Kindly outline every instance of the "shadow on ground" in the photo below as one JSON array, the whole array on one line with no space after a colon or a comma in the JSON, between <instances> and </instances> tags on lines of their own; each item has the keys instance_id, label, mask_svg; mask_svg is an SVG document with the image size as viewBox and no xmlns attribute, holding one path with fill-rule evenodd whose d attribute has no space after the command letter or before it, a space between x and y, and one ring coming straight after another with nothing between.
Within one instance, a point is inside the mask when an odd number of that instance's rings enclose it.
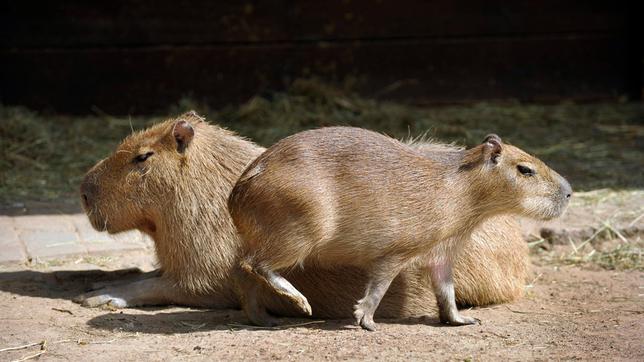
<instances>
[{"instance_id":1,"label":"shadow on ground","mask_svg":"<svg viewBox=\"0 0 644 362\"><path fill-rule=\"evenodd\" d=\"M170 306L146 307L113 311L93 317L87 321L88 325L94 328L111 331L117 330L150 334L171 334L210 330L238 330L261 331L267 329L251 326L242 311L229 309L211 310ZM157 271L143 273L137 267L112 271L92 270L71 271L67 270L47 272L28 270L0 272L0 290L6 292L23 296L64 300L70 300L80 294L93 289L96 285L115 283L119 284L156 275ZM337 320L327 320L313 324L311 319L293 318L280 318L282 326L271 329L282 329L300 327L321 330L337 330L358 328L351 319ZM379 319L377 323L388 324L422 324L440 327L444 326L435 318L427 317L403 319ZM98 311L102 309L92 309Z\"/></svg>"},{"instance_id":2,"label":"shadow on ground","mask_svg":"<svg viewBox=\"0 0 644 362\"><path fill-rule=\"evenodd\" d=\"M112 271L105 271L96 269L92 270L40 272L41 271L25 270L4 272L0 272L0 290L11 293L25 296L58 299L64 299L71 300L74 296L92 289L92 284L103 282L127 282L147 276L151 276L156 272L144 273L139 268L129 268Z\"/></svg>"},{"instance_id":3,"label":"shadow on ground","mask_svg":"<svg viewBox=\"0 0 644 362\"><path fill-rule=\"evenodd\" d=\"M280 318L281 326L269 328L250 326L242 311L232 310L216 310L212 311L188 309L177 312L160 312L152 314L139 314L124 312L111 313L98 316L89 320L87 324L95 328L112 331L117 330L128 332L151 334L168 334L189 333L197 331L220 330L236 330L259 331L276 330L294 328L305 328L315 330L341 330L360 329L351 319L331 320L292 318ZM449 327L439 323L437 318L422 317L424 318L396 319L381 319L376 322L380 324L388 324L411 325L422 324L437 327Z\"/></svg>"}]
</instances>

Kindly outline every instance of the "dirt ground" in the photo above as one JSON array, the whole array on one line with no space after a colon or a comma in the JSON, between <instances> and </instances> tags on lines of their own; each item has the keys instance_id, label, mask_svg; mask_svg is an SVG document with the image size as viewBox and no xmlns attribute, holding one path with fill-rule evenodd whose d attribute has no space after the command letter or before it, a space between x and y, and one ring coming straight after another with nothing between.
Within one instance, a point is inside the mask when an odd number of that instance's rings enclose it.
<instances>
[{"instance_id":1,"label":"dirt ground","mask_svg":"<svg viewBox=\"0 0 644 362\"><path fill-rule=\"evenodd\" d=\"M353 325L351 320L313 322L300 319L283 319L284 324L308 324L271 330L249 327L242 312L234 310L212 311L177 307L132 309L115 311L84 308L71 302L71 297L84 290L94 281L116 279L118 275L95 269L121 269L136 265L148 270L154 268L151 256L140 251L117 257L95 257L38 265L29 269L18 266L4 266L0 271L0 349L34 343L41 343L21 350L0 352L0 360L15 360L44 352L40 360L194 360L289 359L307 360L344 359L368 359L398 360L403 359L478 360L623 359L644 360L644 271L610 271L574 266L534 266L535 280L526 288L526 297L514 303L470 310L464 312L481 320L481 325L461 327L444 327L432 316L419 320L380 320L378 332L366 332ZM541 257L533 256L536 265L540 263Z\"/></svg>"}]
</instances>

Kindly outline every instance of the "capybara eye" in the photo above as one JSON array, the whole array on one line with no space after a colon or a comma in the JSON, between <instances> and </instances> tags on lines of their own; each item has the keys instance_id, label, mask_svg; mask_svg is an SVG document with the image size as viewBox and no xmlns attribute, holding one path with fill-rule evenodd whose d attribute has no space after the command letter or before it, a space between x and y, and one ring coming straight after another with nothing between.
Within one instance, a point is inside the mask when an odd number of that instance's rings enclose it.
<instances>
[{"instance_id":1,"label":"capybara eye","mask_svg":"<svg viewBox=\"0 0 644 362\"><path fill-rule=\"evenodd\" d=\"M151 156L155 153L153 152L146 152L148 153L138 155L135 157L133 161L136 163L140 163L145 161Z\"/></svg>"},{"instance_id":2,"label":"capybara eye","mask_svg":"<svg viewBox=\"0 0 644 362\"><path fill-rule=\"evenodd\" d=\"M526 166L521 165L517 165L517 168L520 173L527 176L533 176L536 174L535 170L532 169Z\"/></svg>"}]
</instances>

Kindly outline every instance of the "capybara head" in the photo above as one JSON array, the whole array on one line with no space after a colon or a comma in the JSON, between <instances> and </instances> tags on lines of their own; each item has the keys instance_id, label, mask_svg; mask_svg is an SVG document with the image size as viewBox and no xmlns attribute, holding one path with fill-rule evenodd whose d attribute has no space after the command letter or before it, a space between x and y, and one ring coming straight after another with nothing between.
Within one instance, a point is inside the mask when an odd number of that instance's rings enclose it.
<instances>
[{"instance_id":1,"label":"capybara head","mask_svg":"<svg viewBox=\"0 0 644 362\"><path fill-rule=\"evenodd\" d=\"M508 144L504 144L499 136L492 134L486 137L482 144L467 151L460 168L462 172L475 172L475 185L481 185L481 194L488 193L484 198L494 198L487 204L494 205L506 211L513 211L519 214L538 219L548 220L560 216L564 211L572 194L572 189L567 180L550 168L543 162L518 148Z\"/></svg>"},{"instance_id":2,"label":"capybara head","mask_svg":"<svg viewBox=\"0 0 644 362\"><path fill-rule=\"evenodd\" d=\"M115 233L135 228L154 233L156 226L154 222L156 214L174 198L176 186L185 170L196 126L204 120L192 111L174 119L158 124L144 131L134 133L124 139L112 155L96 164L86 175L81 185L81 202L92 224L96 229Z\"/></svg>"}]
</instances>

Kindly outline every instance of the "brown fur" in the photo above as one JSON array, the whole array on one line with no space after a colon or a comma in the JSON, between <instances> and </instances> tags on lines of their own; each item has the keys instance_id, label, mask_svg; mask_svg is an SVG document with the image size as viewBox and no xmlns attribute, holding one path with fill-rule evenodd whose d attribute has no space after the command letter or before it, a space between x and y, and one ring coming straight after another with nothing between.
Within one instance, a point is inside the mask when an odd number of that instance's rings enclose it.
<instances>
[{"instance_id":1,"label":"brown fur","mask_svg":"<svg viewBox=\"0 0 644 362\"><path fill-rule=\"evenodd\" d=\"M356 305L356 318L367 330L376 327L371 318L390 282L406 264L424 255L434 287L435 293L445 293L443 302L453 309L441 310L441 319L453 324L473 323L456 313L452 283L452 261L468 241L473 230L490 217L506 214L516 214L543 219L556 217L563 212L571 191L566 181L540 161L515 147L502 144L499 136L489 136L482 145L472 149L423 154L391 138L366 130L344 127L331 127L298 133L277 143L255 160L242 175L230 195L229 208L243 242L245 256L241 265L296 304L305 314L311 311L306 299L275 271L294 270L311 267L355 266L369 271L370 279L365 297ZM273 323L263 306L255 301L254 283L241 275L240 283L247 313L254 322L261 324ZM516 167L529 167L537 172L533 175L521 174ZM478 261L470 266L474 269L485 263Z\"/></svg>"},{"instance_id":2,"label":"brown fur","mask_svg":"<svg viewBox=\"0 0 644 362\"><path fill-rule=\"evenodd\" d=\"M239 300L234 290L232 277L241 244L226 208L227 197L235 182L246 166L265 150L223 128L208 124L194 113L188 113L178 118L169 120L127 137L113 154L93 167L87 174L81 188L88 217L95 228L114 233L138 228L153 237L163 276L123 285L109 287L80 296L75 300L89 307L108 303L118 307L171 304L225 308L239 308ZM474 232L455 268L457 301L464 305L482 305L512 301L522 295L527 269L527 247L520 234L517 222L512 217L500 216L486 222ZM326 269L312 265L303 269L295 269L286 275L297 288L308 296L316 316L329 318L346 317L366 284L365 273L354 267L348 266ZM434 296L419 265L412 265L397 277L377 313L382 317L404 317L425 315L436 310ZM184 119L194 128L194 139L181 151L173 134L175 125ZM291 315L297 311L270 292L261 295L262 303L278 314ZM419 142L412 146L437 158L441 152L451 153L454 147ZM134 162L134 157L154 152L145 162Z\"/></svg>"}]
</instances>

